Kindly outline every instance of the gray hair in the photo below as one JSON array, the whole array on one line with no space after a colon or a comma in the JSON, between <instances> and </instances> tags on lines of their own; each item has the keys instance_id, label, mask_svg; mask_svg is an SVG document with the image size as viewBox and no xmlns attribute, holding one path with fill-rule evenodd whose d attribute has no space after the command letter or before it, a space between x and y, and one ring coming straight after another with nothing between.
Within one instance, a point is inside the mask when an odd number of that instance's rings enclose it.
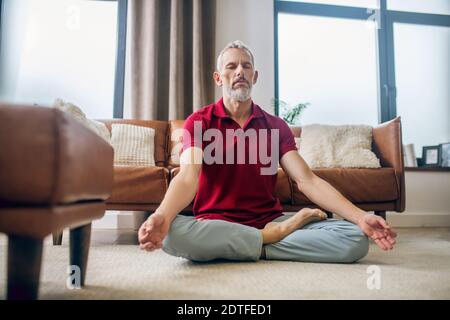
<instances>
[{"instance_id":1,"label":"gray hair","mask_svg":"<svg viewBox=\"0 0 450 320\"><path fill-rule=\"evenodd\" d=\"M216 65L217 71L220 71L220 66L221 68L223 54L229 49L234 48L245 50L251 58L251 62L254 68L254 57L252 52L248 46L241 41L239 40L235 40L226 45L222 51L220 53L217 58L217 63Z\"/></svg>"}]
</instances>

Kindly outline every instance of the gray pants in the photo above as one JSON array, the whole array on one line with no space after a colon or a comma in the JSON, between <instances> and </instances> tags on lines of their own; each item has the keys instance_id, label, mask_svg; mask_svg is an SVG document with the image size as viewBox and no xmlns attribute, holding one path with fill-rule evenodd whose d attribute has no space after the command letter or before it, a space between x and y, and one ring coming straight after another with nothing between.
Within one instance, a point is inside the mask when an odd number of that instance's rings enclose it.
<instances>
[{"instance_id":1,"label":"gray pants","mask_svg":"<svg viewBox=\"0 0 450 320\"><path fill-rule=\"evenodd\" d=\"M171 255L195 261L208 261L216 259L222 259L248 261L256 261L260 259L263 245L261 230L252 227L220 220L209 220L197 221L194 217L178 215L172 224L168 234L163 243L163 250ZM284 260L309 262L350 263L359 260L368 253L368 238L355 224L343 220L329 219L308 224L292 233L277 243L264 245L266 259L273 260ZM273 220L279 222L289 218L288 214Z\"/></svg>"}]
</instances>

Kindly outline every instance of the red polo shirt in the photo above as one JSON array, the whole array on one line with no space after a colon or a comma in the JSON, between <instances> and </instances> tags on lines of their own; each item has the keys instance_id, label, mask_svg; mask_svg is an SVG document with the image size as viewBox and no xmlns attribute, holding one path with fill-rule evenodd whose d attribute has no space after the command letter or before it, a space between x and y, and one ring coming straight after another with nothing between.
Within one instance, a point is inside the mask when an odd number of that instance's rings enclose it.
<instances>
[{"instance_id":1,"label":"red polo shirt","mask_svg":"<svg viewBox=\"0 0 450 320\"><path fill-rule=\"evenodd\" d=\"M267 132L268 141L265 145L261 142L261 135L257 134L257 148L265 147L265 155L272 155L271 139L276 137L271 129L278 129L279 137L277 142L279 149L279 156L274 167L277 168L279 159L288 151L297 150L293 134L287 124L281 118L271 115L252 102L252 113L242 128L232 119L226 113L222 98L216 103L206 106L192 114L185 121L184 128L190 133L190 137L186 135L183 139L183 150L195 145L201 146L204 151L207 146L216 140L211 138L207 139L203 137L205 131L211 128L220 130L223 138L223 163L206 163L204 158L199 179L198 190L194 202L193 210L196 218L213 219L221 219L262 229L269 222L282 215L282 208L278 198L273 195L277 178L276 169L273 175L261 175L261 168L268 168L271 164L262 164L259 155L256 162L250 162L250 148L252 153L259 152L252 148L250 143L245 143L245 163L237 163L237 140L235 136L233 143L227 141L227 129L237 130L242 129L246 132L251 128L258 134L262 128ZM195 140L200 137L195 137L194 124L197 120L201 124L202 132L201 141ZM226 155L230 147L234 148L234 161L227 161Z\"/></svg>"}]
</instances>

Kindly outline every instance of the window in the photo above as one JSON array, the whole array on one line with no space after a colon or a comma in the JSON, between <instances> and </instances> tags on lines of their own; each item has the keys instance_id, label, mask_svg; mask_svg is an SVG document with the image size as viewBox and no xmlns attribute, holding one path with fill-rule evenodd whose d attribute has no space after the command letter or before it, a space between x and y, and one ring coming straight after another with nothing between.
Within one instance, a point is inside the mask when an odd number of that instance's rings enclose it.
<instances>
[{"instance_id":1,"label":"window","mask_svg":"<svg viewBox=\"0 0 450 320\"><path fill-rule=\"evenodd\" d=\"M405 11L409 12L428 13L449 15L450 13L450 0L425 0L427 1L421 0L387 0L387 9L390 10Z\"/></svg>"},{"instance_id":2,"label":"window","mask_svg":"<svg viewBox=\"0 0 450 320\"><path fill-rule=\"evenodd\" d=\"M302 123L367 123L376 125L378 121L376 48L375 43L376 29L365 27L366 21L315 16L287 14L281 13L279 17L279 35L278 39L279 57L278 69L279 75L279 93L282 100L291 103L306 102L311 104L304 112L302 116ZM294 42L290 30L296 30Z\"/></svg>"},{"instance_id":3,"label":"window","mask_svg":"<svg viewBox=\"0 0 450 320\"><path fill-rule=\"evenodd\" d=\"M414 143L416 153L420 158L422 146L433 145L450 141L450 59L450 27L434 26L400 23L394 23L394 40L397 114L401 115L403 122L406 124L403 129L404 144Z\"/></svg>"},{"instance_id":4,"label":"window","mask_svg":"<svg viewBox=\"0 0 450 320\"><path fill-rule=\"evenodd\" d=\"M421 155L422 147L450 141L450 94L448 90L450 83L450 0L380 0L375 4L369 1L333 0L275 1L275 97L291 104L310 102L301 119L301 124L318 123L340 124L344 123L365 123L375 125L401 115L404 143L414 143L417 157Z\"/></svg>"},{"instance_id":5,"label":"window","mask_svg":"<svg viewBox=\"0 0 450 320\"><path fill-rule=\"evenodd\" d=\"M47 0L3 0L0 58L0 100L7 102L46 105L51 105L57 97L80 106L89 118L109 118L121 116L123 97L124 34L123 30L125 26L124 9L126 15L126 1Z\"/></svg>"}]
</instances>

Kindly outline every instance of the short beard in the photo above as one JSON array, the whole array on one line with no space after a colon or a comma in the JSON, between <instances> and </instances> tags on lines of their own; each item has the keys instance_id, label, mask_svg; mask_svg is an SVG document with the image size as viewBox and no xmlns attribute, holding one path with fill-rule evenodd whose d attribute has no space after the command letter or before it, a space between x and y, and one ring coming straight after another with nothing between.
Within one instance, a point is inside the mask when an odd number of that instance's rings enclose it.
<instances>
[{"instance_id":1,"label":"short beard","mask_svg":"<svg viewBox=\"0 0 450 320\"><path fill-rule=\"evenodd\" d=\"M236 101L243 102L248 100L252 97L251 96L252 87L247 88L243 88L233 89L232 87L224 86L224 88L230 98Z\"/></svg>"}]
</instances>

